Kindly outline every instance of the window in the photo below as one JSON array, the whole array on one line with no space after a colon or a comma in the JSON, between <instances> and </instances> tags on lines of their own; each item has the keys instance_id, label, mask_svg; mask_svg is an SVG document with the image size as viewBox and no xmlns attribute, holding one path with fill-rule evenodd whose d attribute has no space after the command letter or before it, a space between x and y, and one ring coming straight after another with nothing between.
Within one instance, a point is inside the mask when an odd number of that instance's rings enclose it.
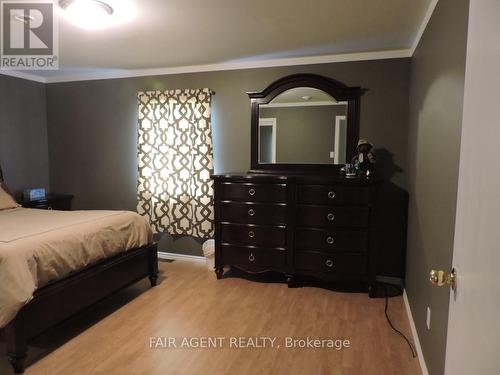
<instances>
[{"instance_id":1,"label":"window","mask_svg":"<svg viewBox=\"0 0 500 375\"><path fill-rule=\"evenodd\" d=\"M214 213L213 204L213 182L210 177L213 171L213 156L211 130L211 91L206 89L182 89L166 91L138 92L138 212L149 219L155 233L167 232L173 235L187 235L203 239L212 237Z\"/></svg>"}]
</instances>

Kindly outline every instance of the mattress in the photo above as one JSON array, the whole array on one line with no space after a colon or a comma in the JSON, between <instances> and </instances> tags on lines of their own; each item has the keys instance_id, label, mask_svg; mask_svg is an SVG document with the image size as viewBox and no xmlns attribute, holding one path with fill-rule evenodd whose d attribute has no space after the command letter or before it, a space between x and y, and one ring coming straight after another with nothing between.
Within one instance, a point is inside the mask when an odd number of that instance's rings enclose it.
<instances>
[{"instance_id":1,"label":"mattress","mask_svg":"<svg viewBox=\"0 0 500 375\"><path fill-rule=\"evenodd\" d=\"M32 299L35 291L50 282L56 280L105 258L111 257L121 252L147 245L152 242L152 231L146 220L136 213L125 211L62 211L16 208L0 211L0 329L12 320L20 309Z\"/></svg>"}]
</instances>

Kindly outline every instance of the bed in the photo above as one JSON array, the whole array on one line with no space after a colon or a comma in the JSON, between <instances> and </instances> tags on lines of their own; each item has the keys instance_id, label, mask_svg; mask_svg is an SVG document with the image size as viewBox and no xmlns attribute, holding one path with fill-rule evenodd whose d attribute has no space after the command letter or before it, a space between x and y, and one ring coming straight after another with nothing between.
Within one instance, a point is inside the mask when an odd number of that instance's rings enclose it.
<instances>
[{"instance_id":1,"label":"bed","mask_svg":"<svg viewBox=\"0 0 500 375\"><path fill-rule=\"evenodd\" d=\"M152 287L156 285L158 270L157 248L153 241L150 227L144 218L135 213L126 211L53 211L13 207L5 209L0 204L0 327L4 332L8 358L16 373L23 373L29 342L45 331L113 293L148 276ZM0 194L6 190L0 187Z\"/></svg>"}]
</instances>

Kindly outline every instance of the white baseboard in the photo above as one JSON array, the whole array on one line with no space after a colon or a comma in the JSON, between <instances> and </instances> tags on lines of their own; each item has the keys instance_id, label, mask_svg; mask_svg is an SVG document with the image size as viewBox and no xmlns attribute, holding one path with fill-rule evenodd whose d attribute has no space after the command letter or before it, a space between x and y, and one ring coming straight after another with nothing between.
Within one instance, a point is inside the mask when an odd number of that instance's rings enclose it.
<instances>
[{"instance_id":1,"label":"white baseboard","mask_svg":"<svg viewBox=\"0 0 500 375\"><path fill-rule=\"evenodd\" d=\"M160 252L159 250L158 254L158 258L162 259L171 260L181 260L195 262L200 263L204 263L206 262L206 258L202 256L197 256L174 253L166 252Z\"/></svg>"},{"instance_id":2,"label":"white baseboard","mask_svg":"<svg viewBox=\"0 0 500 375\"><path fill-rule=\"evenodd\" d=\"M411 330L416 348L417 353L419 362L421 369L423 375L429 375L426 365L422 350L419 339L415 324L413 318L406 291L406 288L403 293L403 298L408 318L410 324Z\"/></svg>"}]
</instances>

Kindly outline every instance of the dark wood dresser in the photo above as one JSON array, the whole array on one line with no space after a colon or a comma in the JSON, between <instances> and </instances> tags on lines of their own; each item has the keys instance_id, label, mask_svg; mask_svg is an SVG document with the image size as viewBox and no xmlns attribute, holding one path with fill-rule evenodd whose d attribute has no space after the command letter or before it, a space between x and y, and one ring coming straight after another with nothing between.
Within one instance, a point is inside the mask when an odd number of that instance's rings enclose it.
<instances>
[{"instance_id":1,"label":"dark wood dresser","mask_svg":"<svg viewBox=\"0 0 500 375\"><path fill-rule=\"evenodd\" d=\"M216 251L216 273L218 278L222 278L224 266L234 266L248 272L278 271L285 274L289 285L293 285L295 278L300 275L309 275L326 281L345 280L360 280L365 281L369 291L373 290L376 272L374 228L375 229L377 192L380 181L357 178L350 179L339 176L306 176L263 174L226 174L213 176L215 181L216 227L215 231Z\"/></svg>"},{"instance_id":2,"label":"dark wood dresser","mask_svg":"<svg viewBox=\"0 0 500 375\"><path fill-rule=\"evenodd\" d=\"M332 78L309 74L295 74L278 79L262 90L248 93L251 103L251 138L250 173L214 174L215 188L215 270L218 278L222 278L225 266L233 266L248 272L276 271L285 275L289 287L310 276L326 282L343 281L362 281L372 297L375 291L376 277L380 276L403 279L406 259L406 231L408 195L404 190L390 182L394 170L386 160L374 167L375 158L358 154L360 145L374 147L371 143L359 137L361 98L366 89L355 86L348 86ZM345 177L344 172L349 172L354 178Z\"/></svg>"}]
</instances>

